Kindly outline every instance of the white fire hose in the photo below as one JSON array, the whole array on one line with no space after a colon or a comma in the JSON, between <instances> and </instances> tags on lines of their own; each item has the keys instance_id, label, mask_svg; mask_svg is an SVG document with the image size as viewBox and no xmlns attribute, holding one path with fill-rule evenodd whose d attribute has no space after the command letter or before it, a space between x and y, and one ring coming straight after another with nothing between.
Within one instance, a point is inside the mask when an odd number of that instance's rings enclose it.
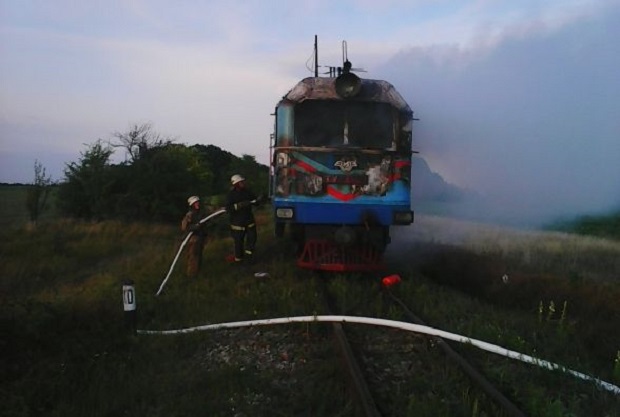
<instances>
[{"instance_id":1,"label":"white fire hose","mask_svg":"<svg viewBox=\"0 0 620 417\"><path fill-rule=\"evenodd\" d=\"M281 324L311 322L334 322L368 324L388 327L435 336L474 346L483 350L551 370L560 370L581 379L594 382L598 386L620 396L620 387L590 376L567 368L558 364L506 349L500 346L426 326L390 320L363 317L349 316L325 315L327 316L304 316L233 322L205 325L174 330L137 330L137 334L156 335L169 335L189 333L199 331Z\"/></svg>"},{"instance_id":2,"label":"white fire hose","mask_svg":"<svg viewBox=\"0 0 620 417\"><path fill-rule=\"evenodd\" d=\"M183 249L189 240L189 239L193 234L193 232L189 232L188 234L182 242L174 259L166 276L162 282L156 294L157 297L160 294L168 280L181 253ZM211 219L216 217L226 212L223 208L222 210L217 211L199 221L199 224L205 223ZM255 204L260 200L256 199L250 201L251 204Z\"/></svg>"},{"instance_id":3,"label":"white fire hose","mask_svg":"<svg viewBox=\"0 0 620 417\"><path fill-rule=\"evenodd\" d=\"M169 270L166 276L162 282L156 294L157 297L160 294L168 280L181 253L183 249L193 234L193 231L190 231L181 244L176 255L173 260ZM216 217L226 212L226 210L219 210L208 216L200 220L199 223L200 224L204 223L211 219Z\"/></svg>"}]
</instances>

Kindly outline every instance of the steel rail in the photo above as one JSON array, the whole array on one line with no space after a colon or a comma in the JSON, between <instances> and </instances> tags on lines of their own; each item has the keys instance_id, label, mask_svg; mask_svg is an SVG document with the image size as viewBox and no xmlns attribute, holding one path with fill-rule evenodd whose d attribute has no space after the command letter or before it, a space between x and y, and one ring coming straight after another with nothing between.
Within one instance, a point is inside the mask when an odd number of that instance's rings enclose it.
<instances>
[{"instance_id":1,"label":"steel rail","mask_svg":"<svg viewBox=\"0 0 620 417\"><path fill-rule=\"evenodd\" d=\"M341 322L335 322L331 325L336 347L340 354L340 358L345 369L350 383L349 387L356 401L356 415L368 417L382 417L371 394L366 380L356 359ZM325 281L321 279L321 292L323 296L328 314L332 314L334 307L333 297L330 295L325 286Z\"/></svg>"},{"instance_id":2,"label":"steel rail","mask_svg":"<svg viewBox=\"0 0 620 417\"><path fill-rule=\"evenodd\" d=\"M526 417L527 415L523 412L505 396L475 368L465 359L458 353L445 341L440 337L436 336L432 338L438 346L442 349L446 356L456 363L470 379L477 383L490 398L512 417ZM390 297L390 299L401 307L407 317L412 323L427 326L424 322L412 312L406 304L392 293L388 288L384 288L385 293Z\"/></svg>"}]
</instances>

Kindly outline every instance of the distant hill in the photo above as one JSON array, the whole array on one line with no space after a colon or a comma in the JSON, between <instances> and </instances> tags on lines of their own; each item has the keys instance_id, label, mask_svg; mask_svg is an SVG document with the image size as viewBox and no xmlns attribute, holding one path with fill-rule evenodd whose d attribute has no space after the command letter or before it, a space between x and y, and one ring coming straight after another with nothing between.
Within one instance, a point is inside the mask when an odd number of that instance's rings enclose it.
<instances>
[{"instance_id":1,"label":"distant hill","mask_svg":"<svg viewBox=\"0 0 620 417\"><path fill-rule=\"evenodd\" d=\"M452 203L461 201L466 196L466 192L457 186L447 182L437 173L432 171L427 162L422 157L414 157L412 160L412 198L414 202L419 203L441 202L446 203Z\"/></svg>"},{"instance_id":2,"label":"distant hill","mask_svg":"<svg viewBox=\"0 0 620 417\"><path fill-rule=\"evenodd\" d=\"M528 219L522 219L522 213L509 210L497 205L474 190L461 188L444 180L440 174L433 171L429 165L423 158L418 156L412 159L412 188L411 193L413 210L418 213L450 217L480 222L518 226L529 225Z\"/></svg>"},{"instance_id":3,"label":"distant hill","mask_svg":"<svg viewBox=\"0 0 620 417\"><path fill-rule=\"evenodd\" d=\"M445 181L441 175L433 171L426 161L421 157L413 157L412 162L412 188L411 192L413 209L416 213L435 215L492 224L499 224L517 227L537 227L542 224L540 219L528 217L528 213L509 207L505 207L473 190L463 188Z\"/></svg>"},{"instance_id":4,"label":"distant hill","mask_svg":"<svg viewBox=\"0 0 620 417\"><path fill-rule=\"evenodd\" d=\"M411 193L413 210L418 213L450 217L484 223L497 224L518 228L555 230L573 233L616 239L620 238L620 209L611 210L607 213L586 213L579 215L568 216L559 214L555 217L544 211L537 211L537 207L528 207L507 205L484 196L474 190L464 189L445 181L441 175L433 171L427 162L420 156L412 158L412 180Z\"/></svg>"}]
</instances>

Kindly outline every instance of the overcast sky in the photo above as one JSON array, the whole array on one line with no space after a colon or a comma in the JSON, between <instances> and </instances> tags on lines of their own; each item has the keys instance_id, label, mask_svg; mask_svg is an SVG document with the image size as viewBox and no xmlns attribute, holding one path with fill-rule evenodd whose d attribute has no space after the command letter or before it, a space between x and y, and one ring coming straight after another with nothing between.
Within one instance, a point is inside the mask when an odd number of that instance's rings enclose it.
<instances>
[{"instance_id":1,"label":"overcast sky","mask_svg":"<svg viewBox=\"0 0 620 417\"><path fill-rule=\"evenodd\" d=\"M109 140L116 131L126 132L131 124L152 123L154 131L187 144L213 144L238 155L251 154L266 164L275 103L301 78L311 75L307 67L316 33L319 37L319 63L326 66L342 64L342 41L347 40L348 56L354 66L366 69L363 77L387 79L398 88L420 119L415 126L414 146L446 180L493 197L506 206L543 209L561 207L567 212L603 210L620 204L620 0L448 1L439 0L277 1L39 0L0 0L0 182L32 182L35 158L40 161L55 180L61 180L64 163L77 160L85 147L98 139Z\"/></svg>"}]
</instances>

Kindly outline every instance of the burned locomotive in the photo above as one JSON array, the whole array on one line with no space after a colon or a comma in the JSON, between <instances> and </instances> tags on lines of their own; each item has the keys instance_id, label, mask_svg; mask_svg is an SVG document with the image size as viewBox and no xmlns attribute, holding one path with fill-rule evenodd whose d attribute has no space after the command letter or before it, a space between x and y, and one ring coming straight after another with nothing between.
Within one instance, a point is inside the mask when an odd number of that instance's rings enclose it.
<instances>
[{"instance_id":1,"label":"burned locomotive","mask_svg":"<svg viewBox=\"0 0 620 417\"><path fill-rule=\"evenodd\" d=\"M408 104L390 83L382 80L362 79L352 72L350 62L346 60L343 65L327 77L308 77L297 83L278 103L275 110L275 127L271 145L272 159L270 191L273 205L276 236L283 236L287 231L298 247L297 265L305 268L334 271L360 271L382 268L382 255L390 240L390 226L409 225L414 221L410 195L411 183L412 129L413 113Z\"/></svg>"}]
</instances>

